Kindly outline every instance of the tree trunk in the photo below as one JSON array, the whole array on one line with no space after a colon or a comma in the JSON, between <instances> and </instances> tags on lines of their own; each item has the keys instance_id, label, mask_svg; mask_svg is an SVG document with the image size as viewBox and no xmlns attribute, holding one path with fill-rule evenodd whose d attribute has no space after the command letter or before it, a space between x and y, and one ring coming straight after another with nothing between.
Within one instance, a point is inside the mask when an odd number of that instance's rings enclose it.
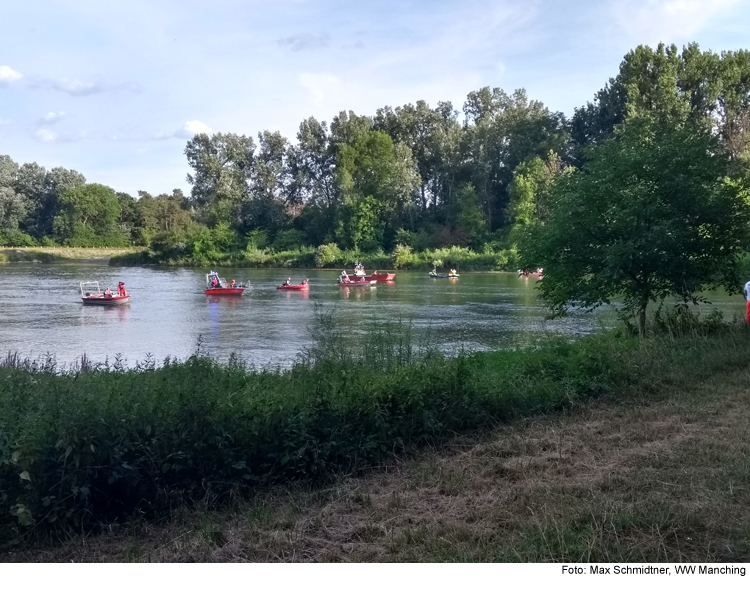
<instances>
[{"instance_id":1,"label":"tree trunk","mask_svg":"<svg viewBox=\"0 0 750 591\"><path fill-rule=\"evenodd\" d=\"M648 297L642 297L639 306L637 314L637 318L639 335L643 339L646 335L646 313L648 302Z\"/></svg>"}]
</instances>

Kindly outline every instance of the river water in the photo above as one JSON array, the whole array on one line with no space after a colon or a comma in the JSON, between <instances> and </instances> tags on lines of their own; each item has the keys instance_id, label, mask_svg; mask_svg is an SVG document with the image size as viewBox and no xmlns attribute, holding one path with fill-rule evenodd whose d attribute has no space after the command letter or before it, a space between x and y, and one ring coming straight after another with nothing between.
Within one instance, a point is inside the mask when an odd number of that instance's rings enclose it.
<instances>
[{"instance_id":1,"label":"river water","mask_svg":"<svg viewBox=\"0 0 750 591\"><path fill-rule=\"evenodd\" d=\"M537 280L506 273L463 274L458 280L430 279L425 272L397 272L395 282L370 288L341 288L335 284L338 272L237 269L219 269L222 276L251 284L242 297L207 297L203 291L205 269L112 267L103 264L62 264L0 264L0 353L14 352L36 359L50 352L60 364L70 364L85 354L94 362L112 361L118 353L129 366L151 355L159 362L168 356L183 359L193 353L200 338L204 352L223 361L233 352L251 364L288 366L311 341L311 330L316 322L316 309L333 310L335 320L353 333L364 333L373 322L401 321L411 324L413 334L448 352L463 349L482 350L526 344L545 334L583 335L615 323L612 311L595 315L582 313L549 321L535 289ZM132 297L131 305L116 308L82 306L78 283L92 280L115 289L118 281L124 281ZM715 296L712 301L728 315L745 313L742 296ZM310 292L285 292L274 289L290 275L294 284L309 276Z\"/></svg>"}]
</instances>

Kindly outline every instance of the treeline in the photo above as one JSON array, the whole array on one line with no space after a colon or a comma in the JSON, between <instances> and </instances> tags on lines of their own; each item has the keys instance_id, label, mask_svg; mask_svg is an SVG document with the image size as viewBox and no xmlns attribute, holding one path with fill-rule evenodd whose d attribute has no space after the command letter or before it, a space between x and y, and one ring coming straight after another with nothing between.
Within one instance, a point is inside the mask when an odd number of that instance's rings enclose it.
<instances>
[{"instance_id":1,"label":"treeline","mask_svg":"<svg viewBox=\"0 0 750 591\"><path fill-rule=\"evenodd\" d=\"M97 185L87 185L81 174L56 168L49 172L35 164L17 165L7 157L0 159L0 241L8 245L54 243L76 246L146 245L148 261L181 263L230 262L236 264L336 264L351 258L383 258L404 266L442 258L417 254L434 249L451 249L456 257L485 254L487 267L516 265L516 244L521 230L548 215L546 200L554 183L566 171L582 168L588 150L606 141L634 110L665 114L677 121L707 121L719 148L727 157L727 174L738 178L748 176L750 113L750 54L745 50L716 54L692 44L679 51L675 46L639 47L625 55L618 74L588 103L568 118L517 90L511 94L488 87L469 93L460 113L449 101L432 106L423 101L394 108L386 106L368 116L342 111L328 123L311 117L301 122L294 142L276 132L263 131L255 138L231 133L198 134L186 144L185 153L191 169L189 197L179 191L154 197L140 190L137 198Z\"/></svg>"}]
</instances>

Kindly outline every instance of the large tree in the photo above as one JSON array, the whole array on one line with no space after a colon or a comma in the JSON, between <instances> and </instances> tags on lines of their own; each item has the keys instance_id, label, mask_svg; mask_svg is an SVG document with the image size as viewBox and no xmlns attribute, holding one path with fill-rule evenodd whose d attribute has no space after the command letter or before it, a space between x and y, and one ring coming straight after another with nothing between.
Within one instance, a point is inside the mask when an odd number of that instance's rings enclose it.
<instances>
[{"instance_id":1,"label":"large tree","mask_svg":"<svg viewBox=\"0 0 750 591\"><path fill-rule=\"evenodd\" d=\"M198 210L202 221L211 226L221 222L228 223L235 227L241 225L241 213L242 205L248 194L249 186L254 170L254 161L255 144L252 138L243 135L217 133L212 135L204 134L197 134L186 144L185 153L193 173L187 175L187 181L192 185L191 200Z\"/></svg>"},{"instance_id":2,"label":"large tree","mask_svg":"<svg viewBox=\"0 0 750 591\"><path fill-rule=\"evenodd\" d=\"M116 192L109 187L99 184L87 184L69 189L60 196L60 212L54 219L53 224L55 235L60 242L72 246L124 246L128 242L119 225L120 206Z\"/></svg>"},{"instance_id":3,"label":"large tree","mask_svg":"<svg viewBox=\"0 0 750 591\"><path fill-rule=\"evenodd\" d=\"M613 137L584 152L585 163L582 170L561 176L556 183L549 201L549 217L545 223L533 225L522 242L522 259L526 266L544 266L544 278L540 285L541 294L553 312L559 314L575 306L592 309L622 297L625 315L634 315L641 334L645 333L647 305L671 297L694 303L699 302L698 291L722 285L736 292L735 258L747 246L749 217L746 190L724 178L727 163L715 137L703 126L696 124L671 125L651 117L633 117L622 124Z\"/></svg>"}]
</instances>

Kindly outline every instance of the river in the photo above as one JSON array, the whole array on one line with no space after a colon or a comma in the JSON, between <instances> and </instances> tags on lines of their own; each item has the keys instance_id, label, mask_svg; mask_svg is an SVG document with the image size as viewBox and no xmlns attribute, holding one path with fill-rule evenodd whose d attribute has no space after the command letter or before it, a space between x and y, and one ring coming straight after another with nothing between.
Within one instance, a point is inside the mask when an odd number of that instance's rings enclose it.
<instances>
[{"instance_id":1,"label":"river","mask_svg":"<svg viewBox=\"0 0 750 591\"><path fill-rule=\"evenodd\" d=\"M614 323L614 313L576 314L566 318L545 320L546 312L537 295L536 280L505 273L463 274L458 280L430 279L425 272L397 272L395 282L370 288L340 288L335 283L338 272L325 270L298 271L242 269L219 269L222 276L251 284L242 297L207 297L203 292L205 269L117 267L95 264L0 264L0 303L1 353L14 352L35 359L50 353L60 365L70 364L85 354L94 362L112 361L119 354L128 366L151 355L159 362L168 356L183 359L193 353L200 338L204 352L222 361L234 353L253 365L288 366L310 341L318 309L334 310L334 319L353 333L364 333L373 322L400 321L411 324L413 333L448 352L460 349L482 350L527 344L545 334L583 335ZM117 308L82 306L78 283L92 280L115 289L119 280L124 281L132 297L131 305ZM713 302L728 315L744 313L742 296L715 296ZM309 276L310 293L277 291L275 287L290 275L294 284Z\"/></svg>"}]
</instances>

